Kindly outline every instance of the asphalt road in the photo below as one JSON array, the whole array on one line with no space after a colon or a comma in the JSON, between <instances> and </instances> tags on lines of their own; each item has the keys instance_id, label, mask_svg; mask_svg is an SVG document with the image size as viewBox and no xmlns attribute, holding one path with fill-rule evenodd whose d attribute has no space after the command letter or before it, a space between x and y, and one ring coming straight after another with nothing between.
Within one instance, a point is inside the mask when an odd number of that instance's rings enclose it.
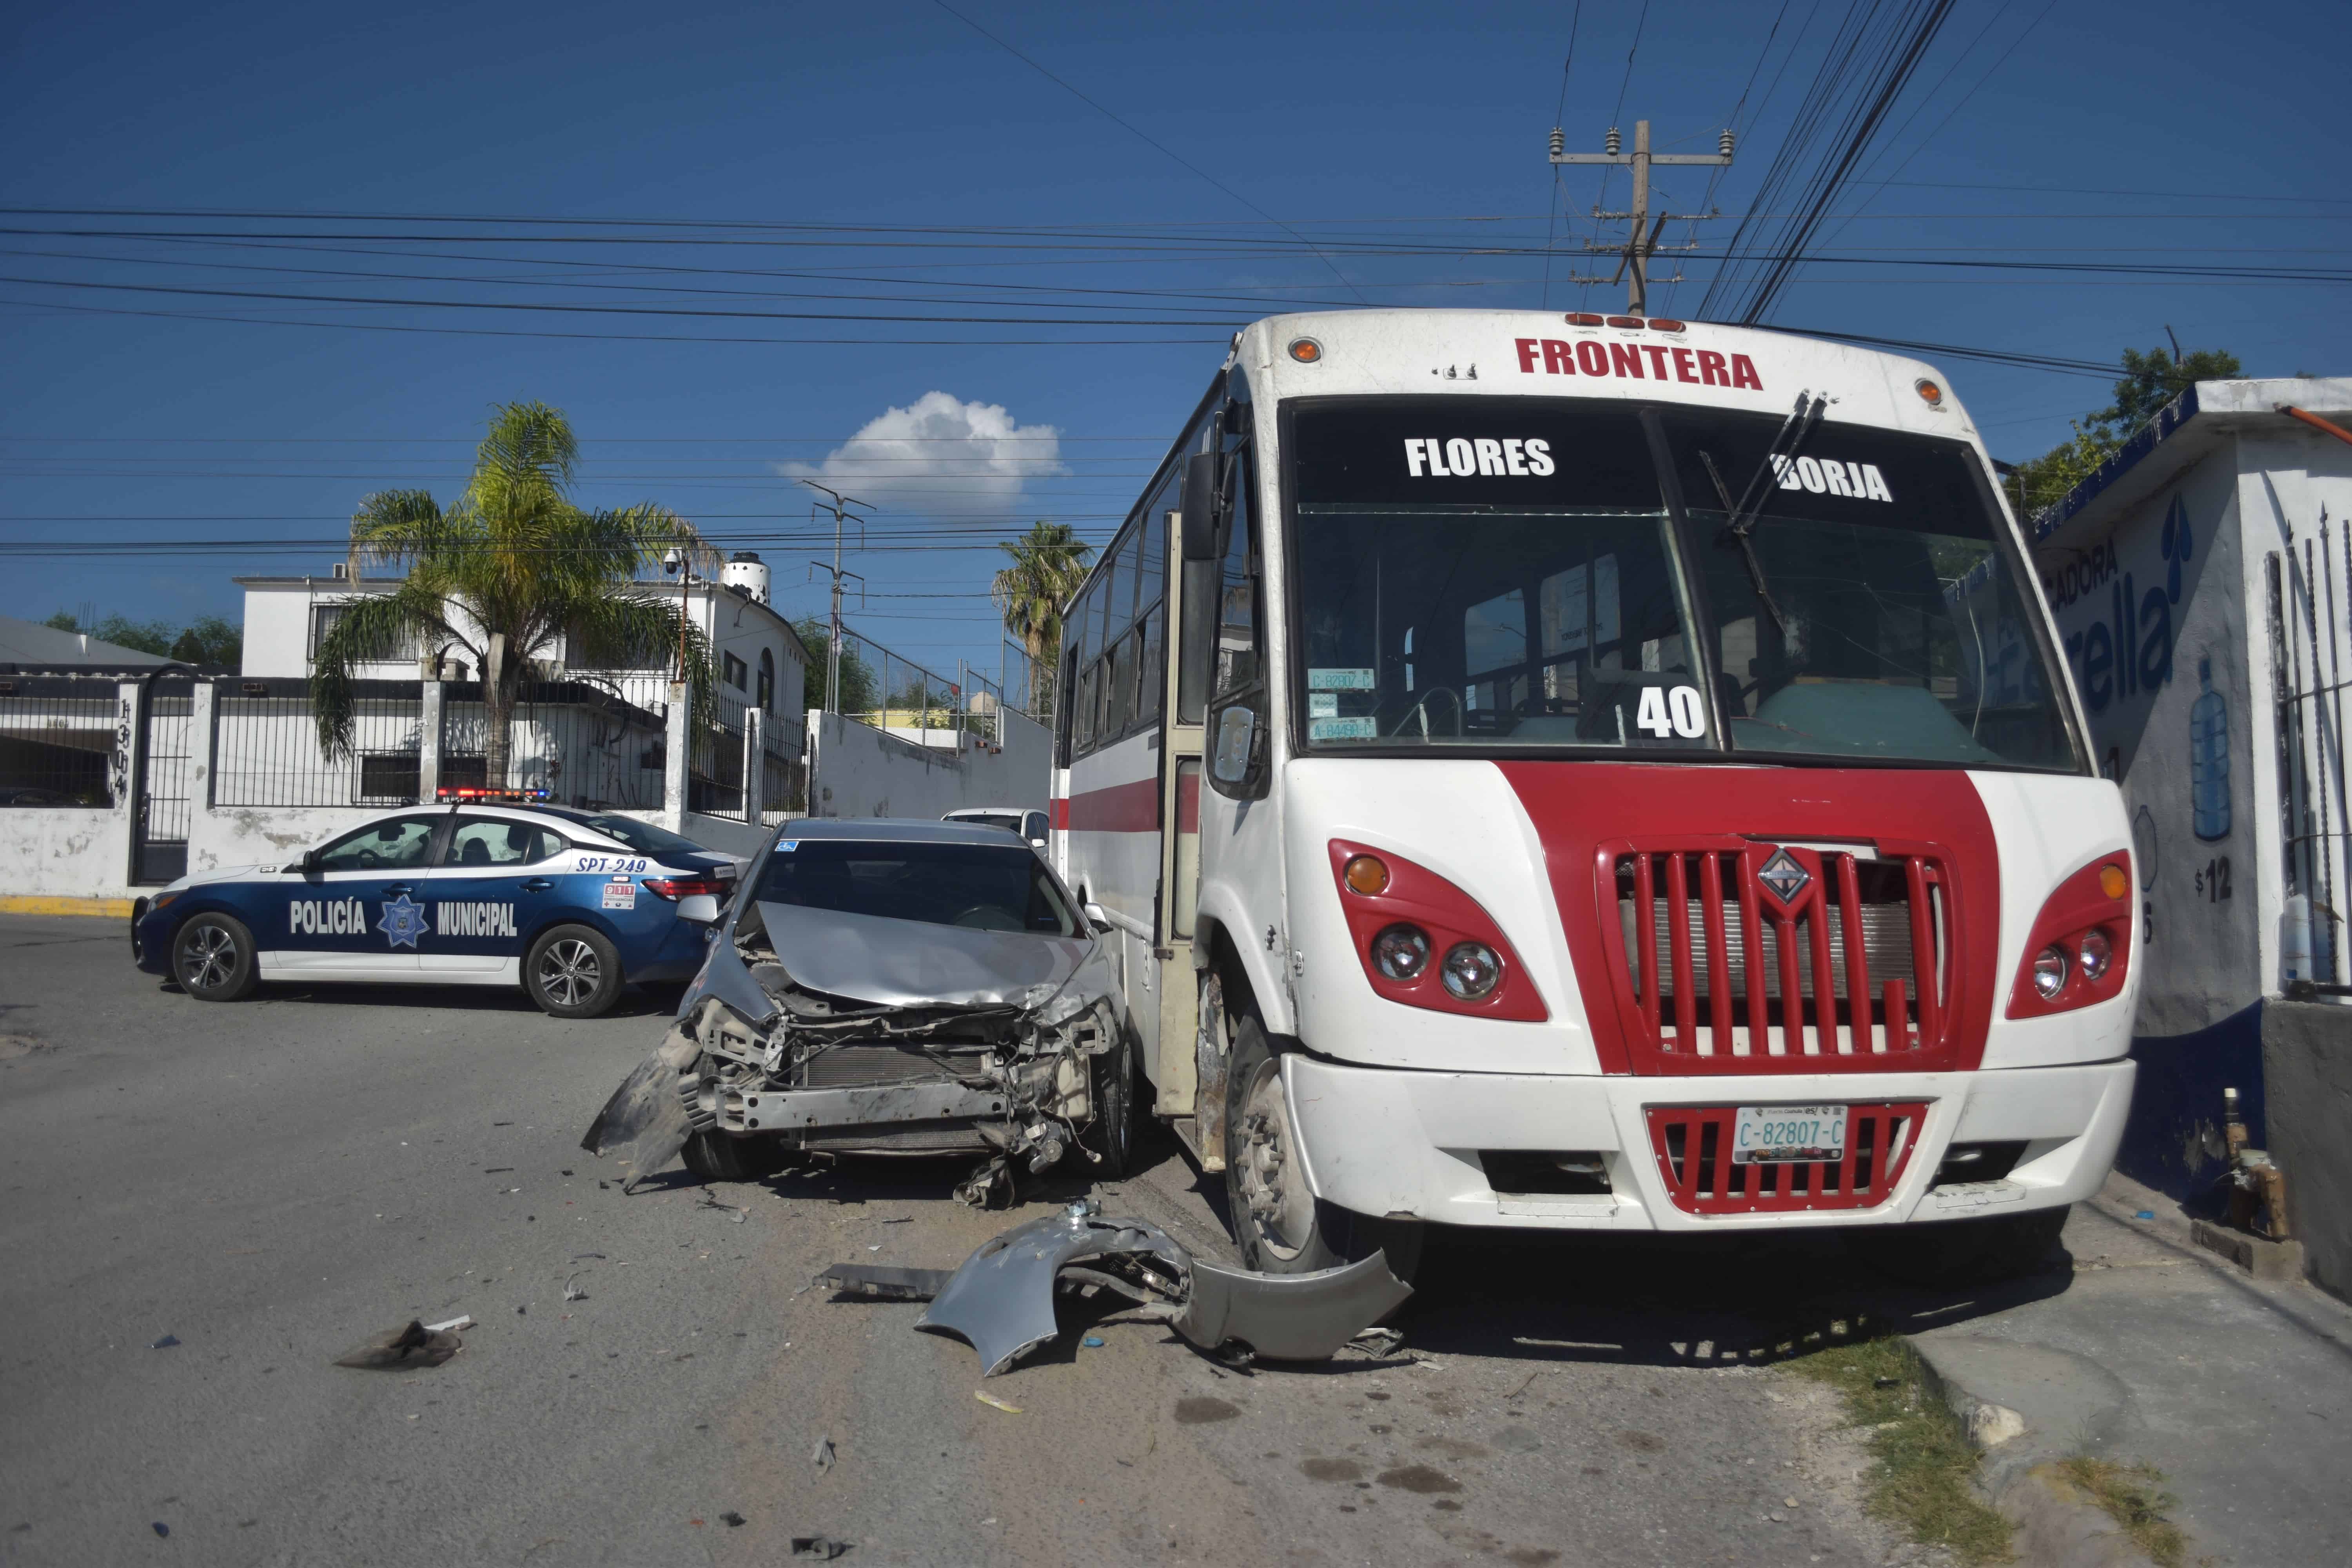
<instances>
[{"instance_id":1,"label":"asphalt road","mask_svg":"<svg viewBox=\"0 0 2352 1568\"><path fill-rule=\"evenodd\" d=\"M987 1237L1082 1188L1049 1185L1016 1214L975 1214L946 1196L961 1165L865 1163L705 1191L679 1171L633 1196L576 1144L588 1118L660 1033L661 1007L632 993L611 1018L561 1024L502 992L268 987L243 1005L202 1005L131 970L119 922L0 916L0 1563L772 1563L805 1534L852 1542L847 1563L1393 1563L1851 1564L1888 1561L1890 1543L1853 1504L1856 1454L1811 1384L1768 1368L1777 1350L1901 1310L1845 1268L1836 1253L1439 1240L1402 1322L1419 1357L1244 1373L1213 1364L1158 1327L1065 1309L1063 1338L1018 1372L983 1383L968 1346L909 1331L919 1307L836 1300L809 1278L835 1260L952 1267ZM1152 1218L1205 1253L1224 1245L1210 1186L1165 1142L1105 1206ZM344 1370L333 1358L377 1330L467 1313L478 1322L447 1365L403 1374Z\"/></svg>"}]
</instances>

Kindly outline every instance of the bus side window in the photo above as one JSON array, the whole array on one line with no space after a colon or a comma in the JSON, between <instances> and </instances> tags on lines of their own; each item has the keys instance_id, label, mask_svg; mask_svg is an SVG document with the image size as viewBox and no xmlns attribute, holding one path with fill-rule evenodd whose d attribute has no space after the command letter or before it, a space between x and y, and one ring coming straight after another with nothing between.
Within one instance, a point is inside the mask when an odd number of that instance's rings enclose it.
<instances>
[{"instance_id":1,"label":"bus side window","mask_svg":"<svg viewBox=\"0 0 2352 1568\"><path fill-rule=\"evenodd\" d=\"M1250 465L1246 447L1236 453L1229 501L1230 514L1228 545L1222 568L1215 689L1218 695L1253 685L1260 679L1257 635L1259 614L1258 560L1251 507Z\"/></svg>"}]
</instances>

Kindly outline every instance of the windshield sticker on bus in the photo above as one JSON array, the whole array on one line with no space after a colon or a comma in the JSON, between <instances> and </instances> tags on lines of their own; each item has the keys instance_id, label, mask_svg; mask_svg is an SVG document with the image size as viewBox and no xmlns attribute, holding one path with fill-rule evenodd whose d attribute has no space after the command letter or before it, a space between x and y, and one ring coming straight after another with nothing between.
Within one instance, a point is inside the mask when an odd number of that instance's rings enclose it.
<instances>
[{"instance_id":1,"label":"windshield sticker on bus","mask_svg":"<svg viewBox=\"0 0 2352 1568\"><path fill-rule=\"evenodd\" d=\"M1406 438L1403 443L1409 477L1549 477L1556 471L1548 439L1538 438Z\"/></svg>"},{"instance_id":2,"label":"windshield sticker on bus","mask_svg":"<svg viewBox=\"0 0 2352 1568\"><path fill-rule=\"evenodd\" d=\"M1309 668L1307 683L1310 690L1330 691L1346 690L1372 690L1375 685L1374 673L1370 668Z\"/></svg>"},{"instance_id":3,"label":"windshield sticker on bus","mask_svg":"<svg viewBox=\"0 0 2352 1568\"><path fill-rule=\"evenodd\" d=\"M1876 465L1805 456L1792 459L1775 454L1771 459L1781 489L1893 503L1894 498L1881 471Z\"/></svg>"},{"instance_id":4,"label":"windshield sticker on bus","mask_svg":"<svg viewBox=\"0 0 2352 1568\"><path fill-rule=\"evenodd\" d=\"M1362 739L1377 739L1376 721L1370 716L1364 717L1309 719L1309 739L1315 741Z\"/></svg>"},{"instance_id":5,"label":"windshield sticker on bus","mask_svg":"<svg viewBox=\"0 0 2352 1568\"><path fill-rule=\"evenodd\" d=\"M1329 718L1338 716L1338 693L1329 691L1310 691L1309 696L1309 714L1311 718Z\"/></svg>"},{"instance_id":6,"label":"windshield sticker on bus","mask_svg":"<svg viewBox=\"0 0 2352 1568\"><path fill-rule=\"evenodd\" d=\"M1636 727L1660 738L1671 735L1685 739L1698 739L1706 734L1705 712L1697 688L1685 685L1666 689L1647 686L1641 690L1635 718Z\"/></svg>"},{"instance_id":7,"label":"windshield sticker on bus","mask_svg":"<svg viewBox=\"0 0 2352 1568\"><path fill-rule=\"evenodd\" d=\"M1548 374L1659 380L1763 391L1764 387L1752 359L1745 354L1637 342L1609 342L1589 338L1575 342L1522 338L1514 341L1522 374Z\"/></svg>"}]
</instances>

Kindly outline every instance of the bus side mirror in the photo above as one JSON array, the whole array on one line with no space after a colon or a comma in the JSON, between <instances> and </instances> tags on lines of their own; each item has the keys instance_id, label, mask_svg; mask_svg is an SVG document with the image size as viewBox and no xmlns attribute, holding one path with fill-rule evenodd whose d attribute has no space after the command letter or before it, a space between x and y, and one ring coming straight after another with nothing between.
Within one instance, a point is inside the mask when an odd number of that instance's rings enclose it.
<instances>
[{"instance_id":1,"label":"bus side mirror","mask_svg":"<svg viewBox=\"0 0 2352 1568\"><path fill-rule=\"evenodd\" d=\"M1210 784L1217 792L1233 798L1259 798L1266 793L1265 741L1264 725L1255 705L1256 697L1243 697L1222 704L1209 715L1211 754L1209 771Z\"/></svg>"},{"instance_id":2,"label":"bus side mirror","mask_svg":"<svg viewBox=\"0 0 2352 1568\"><path fill-rule=\"evenodd\" d=\"M1216 492L1220 456L1214 453L1201 453L1187 458L1181 494L1181 557L1187 563L1215 560L1220 554L1217 537Z\"/></svg>"}]
</instances>

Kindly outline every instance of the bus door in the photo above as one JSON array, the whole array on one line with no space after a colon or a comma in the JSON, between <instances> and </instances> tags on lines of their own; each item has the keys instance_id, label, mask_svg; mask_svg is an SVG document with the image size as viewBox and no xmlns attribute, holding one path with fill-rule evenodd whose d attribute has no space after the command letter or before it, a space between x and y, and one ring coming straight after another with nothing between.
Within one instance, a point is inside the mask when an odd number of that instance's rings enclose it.
<instances>
[{"instance_id":1,"label":"bus door","mask_svg":"<svg viewBox=\"0 0 2352 1568\"><path fill-rule=\"evenodd\" d=\"M1195 1116L1198 981L1193 965L1192 942L1200 878L1199 805L1203 743L1204 659L1186 655L1200 628L1192 611L1200 563L1184 561L1181 509L1165 509L1154 521L1166 531L1168 559L1181 567L1167 574L1171 647L1164 669L1161 790L1159 932L1154 956L1159 971L1159 1025L1155 1082L1160 1115L1174 1119L1198 1156L1208 1141L1198 1138ZM1196 595L1199 602L1214 603L1213 586ZM1211 1145L1221 1154L1222 1140Z\"/></svg>"}]
</instances>

